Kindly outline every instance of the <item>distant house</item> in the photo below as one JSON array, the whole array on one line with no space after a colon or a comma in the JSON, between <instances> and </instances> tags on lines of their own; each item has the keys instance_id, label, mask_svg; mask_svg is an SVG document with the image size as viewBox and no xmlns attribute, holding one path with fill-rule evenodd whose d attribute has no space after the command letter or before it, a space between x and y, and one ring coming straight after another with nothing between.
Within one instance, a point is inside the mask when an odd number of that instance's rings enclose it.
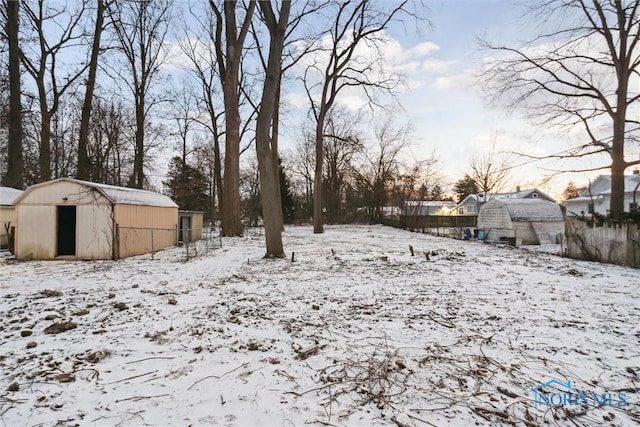
<instances>
[{"instance_id":1,"label":"distant house","mask_svg":"<svg viewBox=\"0 0 640 427\"><path fill-rule=\"evenodd\" d=\"M523 244L538 244L546 242L555 242L556 236L564 231L564 219L559 204L540 199L492 199L480 208L477 226L484 231L487 240L500 240L506 238L514 238Z\"/></svg>"},{"instance_id":2,"label":"distant house","mask_svg":"<svg viewBox=\"0 0 640 427\"><path fill-rule=\"evenodd\" d=\"M505 193L481 193L468 195L450 211L450 215L467 216L477 216L479 212L480 207L487 202L494 199L502 200L521 199L534 199L545 200L556 203L556 201L551 197L545 193L535 188L533 189L523 190L519 190L515 192Z\"/></svg>"},{"instance_id":3,"label":"distant house","mask_svg":"<svg viewBox=\"0 0 640 427\"><path fill-rule=\"evenodd\" d=\"M402 210L402 215L407 216L429 216L448 215L451 208L455 207L455 203L451 201L405 201Z\"/></svg>"},{"instance_id":4,"label":"distant house","mask_svg":"<svg viewBox=\"0 0 640 427\"><path fill-rule=\"evenodd\" d=\"M8 187L0 187L0 248L7 248L9 241L9 234L12 227L16 227L16 219L14 202L17 197L21 195L24 191Z\"/></svg>"},{"instance_id":5,"label":"distant house","mask_svg":"<svg viewBox=\"0 0 640 427\"><path fill-rule=\"evenodd\" d=\"M177 241L178 207L169 197L155 192L101 184L65 178L61 178L31 186L15 200L17 220L20 227L16 230L15 253L17 259L74 259L81 260L116 259L146 253L176 245Z\"/></svg>"},{"instance_id":6,"label":"distant house","mask_svg":"<svg viewBox=\"0 0 640 427\"><path fill-rule=\"evenodd\" d=\"M475 194L471 194L466 197L459 203L450 210L450 215L465 216L477 216L480 205L480 200L479 195Z\"/></svg>"},{"instance_id":7,"label":"distant house","mask_svg":"<svg viewBox=\"0 0 640 427\"><path fill-rule=\"evenodd\" d=\"M562 204L566 207L567 215L573 215L580 216L595 213L606 215L610 207L611 193L611 176L607 175L599 175L591 184L588 189L584 191L576 198L567 200ZM640 175L636 170L633 175L625 175L625 187L624 206L625 212L629 212L634 206L640 205Z\"/></svg>"}]
</instances>

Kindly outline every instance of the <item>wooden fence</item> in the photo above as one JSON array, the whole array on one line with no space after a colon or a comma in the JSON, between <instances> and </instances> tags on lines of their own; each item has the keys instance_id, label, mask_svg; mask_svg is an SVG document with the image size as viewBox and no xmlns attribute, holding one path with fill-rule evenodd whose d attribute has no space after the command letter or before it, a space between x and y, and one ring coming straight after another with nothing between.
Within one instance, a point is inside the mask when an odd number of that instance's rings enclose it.
<instances>
[{"instance_id":1,"label":"wooden fence","mask_svg":"<svg viewBox=\"0 0 640 427\"><path fill-rule=\"evenodd\" d=\"M438 228L442 227L463 228L475 228L477 224L477 216L463 216L435 215L433 216L400 216L400 227L404 229L414 230L415 229Z\"/></svg>"},{"instance_id":2,"label":"wooden fence","mask_svg":"<svg viewBox=\"0 0 640 427\"><path fill-rule=\"evenodd\" d=\"M567 244L567 255L572 258L638 267L640 266L640 229L638 224L606 224L602 227L591 227L586 223L576 218L567 217L565 221L565 232Z\"/></svg>"},{"instance_id":3,"label":"wooden fence","mask_svg":"<svg viewBox=\"0 0 640 427\"><path fill-rule=\"evenodd\" d=\"M387 218L384 219L383 224L412 231L420 231L425 232L426 230L444 228L476 228L477 224L477 216L446 216L442 215L436 216L403 216L405 215L393 219Z\"/></svg>"}]
</instances>

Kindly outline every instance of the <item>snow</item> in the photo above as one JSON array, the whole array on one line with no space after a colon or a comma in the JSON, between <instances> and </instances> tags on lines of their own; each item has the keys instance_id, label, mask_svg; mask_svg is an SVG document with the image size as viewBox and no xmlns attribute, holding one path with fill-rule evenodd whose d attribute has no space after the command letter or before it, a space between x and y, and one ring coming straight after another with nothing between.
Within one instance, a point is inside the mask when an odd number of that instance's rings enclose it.
<instances>
[{"instance_id":1,"label":"snow","mask_svg":"<svg viewBox=\"0 0 640 427\"><path fill-rule=\"evenodd\" d=\"M505 205L513 221L563 221L563 216L559 204L540 199L510 199L495 201Z\"/></svg>"},{"instance_id":2,"label":"snow","mask_svg":"<svg viewBox=\"0 0 640 427\"><path fill-rule=\"evenodd\" d=\"M640 271L617 266L576 261L540 252L442 238L379 226L336 226L317 236L309 227L287 228L284 247L295 252L295 259L265 260L262 235L224 239L222 247L184 263L184 249L172 248L159 253L115 261L0 261L1 367L0 421L6 425L249 425L444 426L517 424L522 425L631 425L640 422L638 387L640 371ZM552 380L571 381L580 392L626 394L628 406L534 407L532 388ZM68 320L78 327L56 334L44 334L45 327ZM27 350L29 341L38 345Z\"/></svg>"},{"instance_id":3,"label":"snow","mask_svg":"<svg viewBox=\"0 0 640 427\"><path fill-rule=\"evenodd\" d=\"M27 191L28 192L31 188L35 188L49 185L56 182L70 182L96 189L104 194L112 203L117 204L136 205L162 207L179 207L176 203L167 196L163 194L145 190L110 185L68 178L60 178L55 180L49 181L31 186Z\"/></svg>"},{"instance_id":4,"label":"snow","mask_svg":"<svg viewBox=\"0 0 640 427\"><path fill-rule=\"evenodd\" d=\"M9 187L0 187L0 206L12 206L15 199L23 193L23 191Z\"/></svg>"}]
</instances>

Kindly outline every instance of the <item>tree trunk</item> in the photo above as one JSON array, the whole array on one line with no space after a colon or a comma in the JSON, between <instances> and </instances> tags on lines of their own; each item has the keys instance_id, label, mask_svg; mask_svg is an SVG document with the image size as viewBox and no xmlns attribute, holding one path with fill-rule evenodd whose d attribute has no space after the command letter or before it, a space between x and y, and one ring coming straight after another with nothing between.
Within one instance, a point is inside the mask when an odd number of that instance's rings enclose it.
<instances>
[{"instance_id":1,"label":"tree trunk","mask_svg":"<svg viewBox=\"0 0 640 427\"><path fill-rule=\"evenodd\" d=\"M630 67L629 58L627 54L627 37L626 30L621 29L618 57L619 64L617 64L616 70L618 85L616 92L617 97L616 102L616 110L613 116L613 135L611 147L611 195L609 211L610 217L615 220L619 220L623 218L625 209L624 203L625 189L625 179L624 174L627 164L625 160L624 147L626 134L625 130L627 117L627 108L628 104ZM622 15L621 19L624 21L624 13L620 11Z\"/></svg>"},{"instance_id":2,"label":"tree trunk","mask_svg":"<svg viewBox=\"0 0 640 427\"><path fill-rule=\"evenodd\" d=\"M41 104L44 104L41 109L41 125L39 151L39 182L49 181L51 178L51 148L50 144L51 134L51 117L46 105L46 101L43 97Z\"/></svg>"},{"instance_id":3,"label":"tree trunk","mask_svg":"<svg viewBox=\"0 0 640 427\"><path fill-rule=\"evenodd\" d=\"M247 9L240 33L237 32L235 10L237 5L237 1L225 1L223 6L226 41L226 68L219 58L220 75L222 81L225 111L225 148L223 193L222 232L223 236L240 236L244 233L241 217L239 186L239 160L240 130L241 120L239 110L239 72L243 46L256 3L252 0ZM222 41L219 37L216 41L216 49L219 57L221 56L221 45Z\"/></svg>"},{"instance_id":4,"label":"tree trunk","mask_svg":"<svg viewBox=\"0 0 640 427\"><path fill-rule=\"evenodd\" d=\"M278 152L279 122L279 111L281 87L282 72L278 79L276 93L274 100L274 113L272 125L271 136L272 153L274 157L273 161L275 168L276 183L278 190L276 194L278 204L282 207L282 195L280 191L280 176L279 172L280 160ZM284 219L282 209L281 207L278 212L280 216L281 229L284 230Z\"/></svg>"},{"instance_id":5,"label":"tree trunk","mask_svg":"<svg viewBox=\"0 0 640 427\"><path fill-rule=\"evenodd\" d=\"M241 120L239 112L237 86L238 88L238 68L230 66L225 80L224 93L225 115L225 125L226 129L225 140L224 177L222 224L222 232L224 236L241 236L243 233L243 225L241 219L241 215L239 185L240 180L239 173L239 160L240 128Z\"/></svg>"},{"instance_id":6,"label":"tree trunk","mask_svg":"<svg viewBox=\"0 0 640 427\"><path fill-rule=\"evenodd\" d=\"M142 189L144 184L144 126L145 128L144 100L138 97L138 102L136 102L135 111L136 120L135 143L134 164L134 168L133 175L134 173L133 186L135 188Z\"/></svg>"},{"instance_id":7,"label":"tree trunk","mask_svg":"<svg viewBox=\"0 0 640 427\"><path fill-rule=\"evenodd\" d=\"M221 163L220 146L218 137L214 135L214 176L215 186L217 194L219 216L221 219L223 212L223 191L222 170ZM214 213L212 211L212 216Z\"/></svg>"},{"instance_id":8,"label":"tree trunk","mask_svg":"<svg viewBox=\"0 0 640 427\"><path fill-rule=\"evenodd\" d=\"M22 141L23 134L21 96L20 65L20 56L18 39L19 13L20 1L8 1L5 3L7 10L7 22L6 29L8 41L9 57L9 80L10 92L8 122L9 128L7 154L7 171L3 181L4 185L19 189L22 189L24 185L24 163Z\"/></svg>"},{"instance_id":9,"label":"tree trunk","mask_svg":"<svg viewBox=\"0 0 640 427\"><path fill-rule=\"evenodd\" d=\"M86 88L84 100L82 107L81 119L79 132L77 170L77 176L79 179L88 180L91 173L91 163L87 151L88 138L93 96L97 71L98 59L100 52L100 43L103 24L104 11L105 9L104 0L97 0L97 11L88 76L86 83Z\"/></svg>"},{"instance_id":10,"label":"tree trunk","mask_svg":"<svg viewBox=\"0 0 640 427\"><path fill-rule=\"evenodd\" d=\"M324 152L323 148L324 138L324 133L325 111L321 105L321 108L316 126L315 143L315 172L313 190L313 217L314 233L318 234L324 232L323 226L322 193L322 182L323 168Z\"/></svg>"},{"instance_id":11,"label":"tree trunk","mask_svg":"<svg viewBox=\"0 0 640 427\"><path fill-rule=\"evenodd\" d=\"M270 35L269 59L265 77L261 103L256 122L256 145L260 174L260 191L265 228L266 248L266 257L284 257L284 251L282 239L282 207L278 196L280 192L278 173L277 152L272 140L272 128L278 107L273 100L278 98L278 93L280 86L282 55L286 30L291 2L286 0L282 2L279 20L276 22L270 2L260 2L260 6L263 11Z\"/></svg>"}]
</instances>

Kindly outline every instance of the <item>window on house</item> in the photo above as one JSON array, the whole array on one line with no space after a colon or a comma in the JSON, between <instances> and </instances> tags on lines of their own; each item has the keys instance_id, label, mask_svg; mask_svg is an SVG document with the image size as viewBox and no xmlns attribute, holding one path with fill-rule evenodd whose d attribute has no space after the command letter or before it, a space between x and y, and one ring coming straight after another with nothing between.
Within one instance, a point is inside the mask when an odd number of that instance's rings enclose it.
<instances>
[{"instance_id":1,"label":"window on house","mask_svg":"<svg viewBox=\"0 0 640 427\"><path fill-rule=\"evenodd\" d=\"M470 205L467 207L468 213L476 213L476 206L474 205Z\"/></svg>"},{"instance_id":2,"label":"window on house","mask_svg":"<svg viewBox=\"0 0 640 427\"><path fill-rule=\"evenodd\" d=\"M458 207L457 211L458 215L463 215L464 213L464 208L462 207Z\"/></svg>"},{"instance_id":3,"label":"window on house","mask_svg":"<svg viewBox=\"0 0 640 427\"><path fill-rule=\"evenodd\" d=\"M637 210L638 209L638 205L637 201L636 203L633 203L633 202L629 204L629 211Z\"/></svg>"},{"instance_id":4,"label":"window on house","mask_svg":"<svg viewBox=\"0 0 640 427\"><path fill-rule=\"evenodd\" d=\"M588 205L588 213L592 214L593 212L594 214L594 204L593 202L589 202Z\"/></svg>"}]
</instances>

